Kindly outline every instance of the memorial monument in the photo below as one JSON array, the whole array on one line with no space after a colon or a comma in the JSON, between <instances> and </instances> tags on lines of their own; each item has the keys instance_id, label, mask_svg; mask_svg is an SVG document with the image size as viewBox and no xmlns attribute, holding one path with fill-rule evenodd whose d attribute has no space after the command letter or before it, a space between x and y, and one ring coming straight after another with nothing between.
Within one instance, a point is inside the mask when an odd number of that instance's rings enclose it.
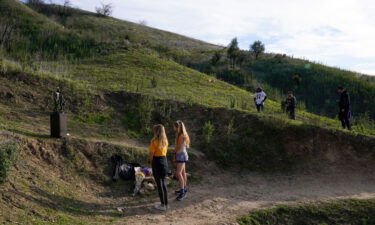
<instances>
[{"instance_id":1,"label":"memorial monument","mask_svg":"<svg viewBox=\"0 0 375 225\"><path fill-rule=\"evenodd\" d=\"M65 103L65 99L60 90L60 88L56 88L58 89L53 93L53 97L54 105L53 111L50 116L51 132L51 137L59 138L68 136L67 135L67 116L64 112Z\"/></svg>"}]
</instances>

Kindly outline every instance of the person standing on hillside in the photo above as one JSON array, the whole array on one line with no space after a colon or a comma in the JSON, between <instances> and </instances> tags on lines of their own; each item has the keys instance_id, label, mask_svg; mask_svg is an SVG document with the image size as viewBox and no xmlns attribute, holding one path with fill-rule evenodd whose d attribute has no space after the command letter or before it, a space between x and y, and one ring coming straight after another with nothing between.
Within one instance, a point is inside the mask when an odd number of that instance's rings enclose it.
<instances>
[{"instance_id":1,"label":"person standing on hillside","mask_svg":"<svg viewBox=\"0 0 375 225\"><path fill-rule=\"evenodd\" d=\"M267 96L265 92L263 91L261 87L257 87L256 91L254 95L254 101L256 105L257 111L259 112L264 110L264 103L267 98Z\"/></svg>"},{"instance_id":2,"label":"person standing on hillside","mask_svg":"<svg viewBox=\"0 0 375 225\"><path fill-rule=\"evenodd\" d=\"M176 144L174 152L174 156L173 160L177 165L176 177L178 178L180 189L175 193L179 195L177 196L176 200L180 201L184 199L186 196L188 190L187 187L187 177L185 164L188 162L188 157L187 148L189 148L190 144L190 139L185 127L184 123L179 120L174 123L173 128L176 133Z\"/></svg>"},{"instance_id":3,"label":"person standing on hillside","mask_svg":"<svg viewBox=\"0 0 375 225\"><path fill-rule=\"evenodd\" d=\"M168 140L166 135L164 126L160 124L159 125L155 125L153 129L154 135L150 145L149 150L148 163L152 165L152 169L154 178L156 182L161 204L154 207L158 210L165 211L168 209L168 197L166 185L165 183L165 179L168 173L168 165L166 156L168 147Z\"/></svg>"},{"instance_id":4,"label":"person standing on hillside","mask_svg":"<svg viewBox=\"0 0 375 225\"><path fill-rule=\"evenodd\" d=\"M294 96L292 91L288 91L288 95L285 102L286 109L286 112L290 113L289 114L289 118L293 120L297 119L296 118L295 113L296 104L296 100L295 96Z\"/></svg>"},{"instance_id":5,"label":"person standing on hillside","mask_svg":"<svg viewBox=\"0 0 375 225\"><path fill-rule=\"evenodd\" d=\"M339 118L342 124L343 129L348 128L346 129L351 130L351 126L350 122L351 118L350 103L350 98L348 93L346 89L345 88L340 86L340 87L337 88L337 91L340 95L340 100L338 101L339 109Z\"/></svg>"}]
</instances>

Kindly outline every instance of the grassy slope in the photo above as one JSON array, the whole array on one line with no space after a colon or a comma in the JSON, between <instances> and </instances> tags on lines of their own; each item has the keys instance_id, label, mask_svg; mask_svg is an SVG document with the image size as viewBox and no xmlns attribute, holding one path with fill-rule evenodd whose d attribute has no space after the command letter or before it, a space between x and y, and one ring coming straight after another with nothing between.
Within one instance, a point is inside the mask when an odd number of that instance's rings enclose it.
<instances>
[{"instance_id":1,"label":"grassy slope","mask_svg":"<svg viewBox=\"0 0 375 225\"><path fill-rule=\"evenodd\" d=\"M339 200L328 202L295 206L282 205L275 208L261 210L252 212L248 216L243 216L237 220L242 225L259 225L263 224L272 225L292 225L297 224L301 225L326 224L338 225L341 224L364 225L375 224L375 200L373 199L364 200L352 199L346 200Z\"/></svg>"},{"instance_id":2,"label":"grassy slope","mask_svg":"<svg viewBox=\"0 0 375 225\"><path fill-rule=\"evenodd\" d=\"M167 45L168 47L179 46L179 49L172 50L180 54L184 54L181 48L192 50L216 48L215 46L199 41L174 34L111 18L98 17L91 13L80 10L76 10L65 22L64 32L83 33L87 36L91 34L96 41L111 42L111 45L99 54L77 61L62 60L52 61L34 61L32 67L16 64L17 70L31 69L38 73L50 73L75 82L80 86L92 89L123 90L142 93L165 99L172 99L192 103L196 103L212 107L232 107L254 113L255 111L252 101L252 94L241 89L181 65L165 57L163 46ZM336 129L340 125L337 121L316 115L300 110L298 116L300 120L312 124ZM261 116L271 117L286 118L280 109L279 103L268 101L266 107L268 112ZM56 20L48 19L42 15L29 17L27 16L19 18L35 18L48 21L49 26L61 21L57 17L50 17ZM18 14L35 13L20 3L17 3ZM369 130L357 128L356 132L367 134L373 134ZM125 44L120 41L128 34L130 43ZM40 30L49 28L42 23L36 23ZM154 88L150 83L154 76L158 87ZM5 62L7 68L11 63ZM13 1L7 0L4 4ZM192 54L185 51L187 55ZM61 27L63 25L55 25Z\"/></svg>"},{"instance_id":3,"label":"grassy slope","mask_svg":"<svg viewBox=\"0 0 375 225\"><path fill-rule=\"evenodd\" d=\"M249 51L242 51L246 58L242 65L237 65L237 70L241 71L249 81L239 86L251 89L259 85L264 88L273 100L281 101L284 95L287 91L292 90L296 93L299 102L306 106L307 110L314 113L331 117L337 116L337 106L336 101L338 97L336 91L337 86L346 86L349 91L352 98L352 108L357 117L366 114L371 118L375 118L374 98L375 94L374 78L363 76L357 73L336 68L309 61L278 54L264 54L256 61ZM228 60L226 57L226 52L221 50L222 58L215 66L211 64L211 57L215 54L211 51L203 52L195 52L194 57L183 55L173 54L181 63L197 70L217 75L223 73L228 67ZM293 78L296 74L300 76L300 82L298 85Z\"/></svg>"},{"instance_id":4,"label":"grassy slope","mask_svg":"<svg viewBox=\"0 0 375 225\"><path fill-rule=\"evenodd\" d=\"M110 17L99 17L94 13L78 10L74 10L72 16L67 19L64 26L74 31L82 32L82 30L86 30L83 32L90 32L94 36L104 41L111 42L122 42L125 38L131 42L138 42L149 46L162 48L165 47L181 50L206 50L210 49L213 50L221 48L215 45L198 40L173 33L130 22Z\"/></svg>"},{"instance_id":5,"label":"grassy slope","mask_svg":"<svg viewBox=\"0 0 375 225\"><path fill-rule=\"evenodd\" d=\"M338 98L335 92L336 87L341 86L347 87L352 99L352 110L358 114L368 113L373 118L375 118L375 108L373 96L375 96L375 88L374 84L354 72L343 70L304 60L295 59L288 57L280 57L272 55L265 55L262 59L248 63L247 68L253 71L256 78L261 81L266 82L272 86L285 92L288 90L294 90L299 96L301 100L305 102L308 110L312 112L331 116L335 116L337 112L337 108L336 99ZM301 81L299 85L296 85L292 78L295 74L299 74Z\"/></svg>"},{"instance_id":6,"label":"grassy slope","mask_svg":"<svg viewBox=\"0 0 375 225\"><path fill-rule=\"evenodd\" d=\"M31 82L29 86L23 81L1 78L1 93L16 93L18 97L29 92L33 93L35 99L41 98L48 100L47 93L52 92L57 84L68 83L63 86L67 96L72 99L77 99L78 110L73 107L68 111L72 113L69 127L73 134L79 136L97 136L102 139L117 133L121 133L116 138L123 138L122 134L128 131L119 125L121 121L107 121L103 124L97 123L96 119L84 117L90 112L96 112L110 116L113 109L96 107L94 102L84 96L88 87L91 95L100 94L104 91L123 90L147 94L164 99L174 99L185 102L202 104L213 107L230 107L232 99L236 99L236 108L246 111L251 114L257 115L252 105L252 98L250 93L236 87L220 81L212 83L208 81L211 77L180 65L164 57L157 48L157 44L150 43L142 45L140 41L133 41L127 49L115 50L110 47L107 53L83 59L76 62L60 60L52 61L36 61L32 63L37 69L27 66L23 66L20 62L5 59L1 61L0 71L10 76L16 72L27 72L26 76L31 80L40 79L39 84L35 85ZM43 201L28 202L22 200L22 196L7 193L3 194L2 203L8 216L3 218L9 221L19 221L23 222L32 220L36 224L48 224L54 221L63 224L78 224L92 223L94 218L97 223L113 222L119 214L114 206L110 206L111 211L104 214L93 215L85 203L90 199L84 199L85 194L77 191L72 185L81 180L81 176L73 177L68 183L65 178L53 177L51 182L51 173L45 173L43 169L50 168L52 172L56 167L35 161L28 160L16 174L22 179L13 179L7 186L7 190L13 190L11 184L30 199L42 199ZM1 124L8 130L40 138L40 133L48 133L48 108L39 102L31 100L26 97L19 99L15 98L13 102L1 103L0 112ZM337 121L304 112L300 112L299 116L303 121L317 125L338 128ZM88 153L83 148L81 153L71 155L71 159L62 162L77 164L68 169L69 175L86 174L85 168L79 168L80 157L84 157ZM267 105L268 112L257 117L268 121L262 117L273 118L285 118L284 114L279 111L279 107L277 103L269 101ZM109 21L116 20L109 18L98 18L92 15L86 19L91 23L106 26ZM88 158L95 164L100 159L103 166L111 152L107 152L102 156L88 154ZM302 124L302 121L286 121L281 123L284 127L293 124ZM191 40L178 36L187 47L194 45ZM12 202L22 202L20 210L12 208ZM151 88L151 79L155 76L157 80L157 88ZM38 157L29 152L25 157L34 160ZM31 168L35 170L33 174L23 173ZM47 20L50 26L55 26L53 20ZM42 190L32 189L33 186L40 186ZM89 178L87 187L93 187ZM59 81L48 84L45 80ZM372 131L359 131L370 135ZM26 90L35 87L39 90ZM43 20L43 16L34 15ZM118 21L119 25L127 22ZM12 201L13 197L21 200ZM227 125L220 122L223 128ZM264 136L261 129L259 135ZM196 127L198 133L201 127ZM199 121L210 118L208 116ZM90 206L95 207L95 203ZM36 210L27 210L31 208Z\"/></svg>"},{"instance_id":7,"label":"grassy slope","mask_svg":"<svg viewBox=\"0 0 375 225\"><path fill-rule=\"evenodd\" d=\"M124 215L115 209L119 203L114 202L106 199L106 195L115 195L121 202L136 203L141 200L131 197L129 191L132 187L131 182L109 182L108 158L114 153L124 155L127 159L145 163L146 150L130 148L119 145L113 145L105 143L92 143L77 139L67 139L66 149L62 147L63 141L59 140L26 138L15 136L5 132L0 132L0 141L11 140L15 138L24 146L17 161L17 166L12 169L12 173L5 184L1 184L0 212L0 224L64 224L68 225L75 224L112 224ZM143 203L151 200L152 195L142 199ZM101 198L92 193L101 193Z\"/></svg>"}]
</instances>

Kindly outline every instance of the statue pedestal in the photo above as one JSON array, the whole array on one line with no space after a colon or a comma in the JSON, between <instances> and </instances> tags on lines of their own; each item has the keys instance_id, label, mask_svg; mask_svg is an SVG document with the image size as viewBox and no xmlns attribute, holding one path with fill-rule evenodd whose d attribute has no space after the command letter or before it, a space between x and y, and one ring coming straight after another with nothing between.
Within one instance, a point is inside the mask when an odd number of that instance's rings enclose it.
<instances>
[{"instance_id":1,"label":"statue pedestal","mask_svg":"<svg viewBox=\"0 0 375 225\"><path fill-rule=\"evenodd\" d=\"M64 113L55 112L50 114L50 123L51 137L57 138L66 137L67 135L67 115Z\"/></svg>"}]
</instances>

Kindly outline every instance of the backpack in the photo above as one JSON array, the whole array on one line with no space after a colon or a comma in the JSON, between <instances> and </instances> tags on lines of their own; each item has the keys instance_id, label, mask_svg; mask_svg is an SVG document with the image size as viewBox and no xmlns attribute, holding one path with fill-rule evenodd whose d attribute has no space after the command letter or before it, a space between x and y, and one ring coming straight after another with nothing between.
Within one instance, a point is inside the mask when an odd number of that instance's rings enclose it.
<instances>
[{"instance_id":1,"label":"backpack","mask_svg":"<svg viewBox=\"0 0 375 225\"><path fill-rule=\"evenodd\" d=\"M131 180L135 178L135 172L134 167L139 166L141 166L137 163L129 163L125 162L121 156L117 155L113 155L111 158L111 160L115 165L112 178L113 181L117 181L120 177L121 178L124 180Z\"/></svg>"}]
</instances>

